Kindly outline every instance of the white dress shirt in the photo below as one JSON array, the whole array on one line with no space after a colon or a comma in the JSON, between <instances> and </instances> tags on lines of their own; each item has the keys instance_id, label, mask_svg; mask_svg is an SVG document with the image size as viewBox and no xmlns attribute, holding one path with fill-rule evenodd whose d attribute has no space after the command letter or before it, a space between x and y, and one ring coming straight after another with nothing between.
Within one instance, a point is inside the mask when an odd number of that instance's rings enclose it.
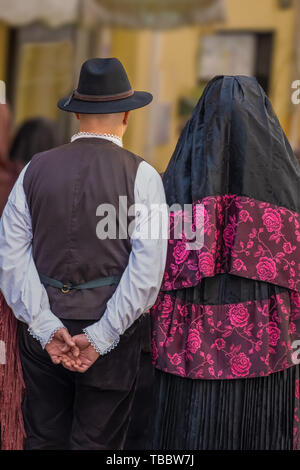
<instances>
[{"instance_id":1,"label":"white dress shirt","mask_svg":"<svg viewBox=\"0 0 300 470\"><path fill-rule=\"evenodd\" d=\"M143 161L139 165L136 176L134 190L135 205L142 204L148 211L136 209L135 228L130 238L132 249L127 267L122 275L119 285L107 304L105 312L99 321L86 328L84 332L97 351L101 354L107 353L117 345L120 337L134 322L138 318L153 305L158 294L164 272L167 250L168 212L165 203L165 194L160 176L152 166ZM52 313L47 293L39 278L32 254L32 223L22 181L30 161L23 170L14 186L0 220L0 288L8 304L12 309L17 319L28 324L30 333L39 340L43 348L50 342L55 332L64 326L60 319ZM148 238L149 222L154 231L159 236ZM106 138L120 145L113 136L91 135ZM72 140L82 137L79 133Z\"/></svg>"}]
</instances>

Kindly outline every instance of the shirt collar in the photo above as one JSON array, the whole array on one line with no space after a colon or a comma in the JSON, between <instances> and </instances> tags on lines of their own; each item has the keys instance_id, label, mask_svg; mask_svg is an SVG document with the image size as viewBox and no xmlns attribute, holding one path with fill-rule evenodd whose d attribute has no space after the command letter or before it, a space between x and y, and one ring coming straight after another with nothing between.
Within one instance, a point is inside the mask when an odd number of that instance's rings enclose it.
<instances>
[{"instance_id":1,"label":"shirt collar","mask_svg":"<svg viewBox=\"0 0 300 470\"><path fill-rule=\"evenodd\" d=\"M73 142L78 139L81 138L98 138L108 140L121 147L123 147L122 139L120 137L113 134L109 134L107 133L101 134L85 132L78 132L71 137L71 142Z\"/></svg>"}]
</instances>

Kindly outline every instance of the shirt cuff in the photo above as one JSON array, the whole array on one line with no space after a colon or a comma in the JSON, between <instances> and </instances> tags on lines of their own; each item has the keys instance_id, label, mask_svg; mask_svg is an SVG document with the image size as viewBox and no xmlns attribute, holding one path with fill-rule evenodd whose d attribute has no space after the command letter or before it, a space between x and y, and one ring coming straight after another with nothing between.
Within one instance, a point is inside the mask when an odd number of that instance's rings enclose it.
<instances>
[{"instance_id":1,"label":"shirt cuff","mask_svg":"<svg viewBox=\"0 0 300 470\"><path fill-rule=\"evenodd\" d=\"M120 335L115 332L110 330L109 328L105 328L105 325L100 321L93 324L83 330L84 333L87 337L89 341L95 349L100 355L104 355L108 353L115 348L118 344L120 339Z\"/></svg>"},{"instance_id":2,"label":"shirt cuff","mask_svg":"<svg viewBox=\"0 0 300 470\"><path fill-rule=\"evenodd\" d=\"M47 344L52 340L55 333L60 329L65 327L59 318L54 315L50 310L45 310L40 312L38 316L29 325L28 331L33 337L39 341L43 349L44 349Z\"/></svg>"}]
</instances>

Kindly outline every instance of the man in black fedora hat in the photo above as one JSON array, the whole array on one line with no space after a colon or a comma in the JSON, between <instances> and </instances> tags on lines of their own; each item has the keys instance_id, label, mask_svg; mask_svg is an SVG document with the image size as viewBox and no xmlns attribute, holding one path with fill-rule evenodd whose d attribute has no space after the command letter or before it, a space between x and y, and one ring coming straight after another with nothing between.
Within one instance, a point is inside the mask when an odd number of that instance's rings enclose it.
<instances>
[{"instance_id":1,"label":"man in black fedora hat","mask_svg":"<svg viewBox=\"0 0 300 470\"><path fill-rule=\"evenodd\" d=\"M163 275L167 246L166 228L167 216L163 186L159 174L139 157L123 148L122 137L127 127L130 111L148 105L152 99L151 93L133 91L121 62L116 58L100 59L87 60L82 66L78 87L69 96L58 101L59 109L75 113L79 120L80 132L73 136L70 143L36 155L22 172L11 193L0 223L0 288L17 318L21 321L19 346L26 389L23 412L27 437L25 449L122 449L125 441L138 372L142 335L142 316L155 302Z\"/></svg>"}]
</instances>

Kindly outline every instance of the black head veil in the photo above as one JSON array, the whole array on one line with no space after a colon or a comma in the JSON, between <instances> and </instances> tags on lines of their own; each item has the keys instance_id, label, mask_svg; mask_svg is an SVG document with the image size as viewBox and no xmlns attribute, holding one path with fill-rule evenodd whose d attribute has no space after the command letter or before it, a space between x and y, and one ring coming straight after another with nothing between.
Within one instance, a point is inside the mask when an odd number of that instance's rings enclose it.
<instances>
[{"instance_id":1,"label":"black head veil","mask_svg":"<svg viewBox=\"0 0 300 470\"><path fill-rule=\"evenodd\" d=\"M216 76L206 87L180 137L163 179L168 204L189 204L207 196L229 194L244 196L286 207L297 212L300 208L300 167L269 100L255 78L243 76Z\"/></svg>"}]
</instances>

